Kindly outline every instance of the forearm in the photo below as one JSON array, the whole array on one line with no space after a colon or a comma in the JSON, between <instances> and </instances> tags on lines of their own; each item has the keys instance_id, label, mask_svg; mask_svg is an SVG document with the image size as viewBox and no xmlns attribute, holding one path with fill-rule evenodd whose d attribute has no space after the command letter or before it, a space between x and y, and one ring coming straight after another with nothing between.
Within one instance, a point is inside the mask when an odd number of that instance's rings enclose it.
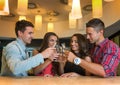
<instances>
[{"instance_id":1,"label":"forearm","mask_svg":"<svg viewBox=\"0 0 120 85\"><path fill-rule=\"evenodd\" d=\"M101 64L97 64L92 62L89 62L85 60L80 58L79 61L79 65L86 70L91 73L95 75L102 76L100 77L105 77L106 75L106 74L102 65ZM75 56L71 51L68 56L68 60L71 62L74 62L74 59L78 58L76 57L78 56ZM77 61L78 61L78 60L77 59ZM76 62L75 61L75 63L76 63Z\"/></svg>"},{"instance_id":2,"label":"forearm","mask_svg":"<svg viewBox=\"0 0 120 85\"><path fill-rule=\"evenodd\" d=\"M6 61L9 61L7 62L10 69L13 73L14 74L19 74L23 72L27 71L35 67L44 62L43 57L39 55L34 56L36 57L32 57L26 60L21 61L20 59L15 59L17 58L13 57Z\"/></svg>"},{"instance_id":3,"label":"forearm","mask_svg":"<svg viewBox=\"0 0 120 85\"><path fill-rule=\"evenodd\" d=\"M49 59L48 59L42 64L41 64L33 69L33 71L35 75L39 73L47 67L52 61Z\"/></svg>"},{"instance_id":4,"label":"forearm","mask_svg":"<svg viewBox=\"0 0 120 85\"><path fill-rule=\"evenodd\" d=\"M100 77L105 77L105 73L104 69L102 65L90 62L84 61L86 60L81 59L80 67L81 66L82 67L89 72L95 75L102 76Z\"/></svg>"},{"instance_id":5,"label":"forearm","mask_svg":"<svg viewBox=\"0 0 120 85\"><path fill-rule=\"evenodd\" d=\"M85 59L87 62L92 62L91 58L88 56L86 56ZM85 70L85 74L86 76L90 76L91 74L89 71Z\"/></svg>"},{"instance_id":6,"label":"forearm","mask_svg":"<svg viewBox=\"0 0 120 85\"><path fill-rule=\"evenodd\" d=\"M60 75L64 73L64 70L65 62L60 62L59 65L59 71Z\"/></svg>"}]
</instances>

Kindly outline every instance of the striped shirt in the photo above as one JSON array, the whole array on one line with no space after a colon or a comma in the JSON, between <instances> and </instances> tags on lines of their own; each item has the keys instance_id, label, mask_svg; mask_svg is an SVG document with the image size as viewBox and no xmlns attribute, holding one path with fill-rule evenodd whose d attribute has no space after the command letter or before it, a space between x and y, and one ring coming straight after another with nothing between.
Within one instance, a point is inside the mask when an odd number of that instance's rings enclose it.
<instances>
[{"instance_id":1,"label":"striped shirt","mask_svg":"<svg viewBox=\"0 0 120 85\"><path fill-rule=\"evenodd\" d=\"M94 63L97 63L102 65L105 71L106 75L106 77L112 76L116 76L116 73L117 69L120 59L120 50L119 46L118 46L110 40L107 38L105 40L98 45L96 46L95 47L92 51L92 59Z\"/></svg>"}]
</instances>

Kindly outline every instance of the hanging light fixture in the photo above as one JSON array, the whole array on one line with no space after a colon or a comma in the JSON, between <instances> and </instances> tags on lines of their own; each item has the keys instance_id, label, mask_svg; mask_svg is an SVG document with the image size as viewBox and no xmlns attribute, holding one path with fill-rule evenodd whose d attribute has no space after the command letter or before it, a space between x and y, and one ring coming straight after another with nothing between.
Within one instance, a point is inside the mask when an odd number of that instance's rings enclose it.
<instances>
[{"instance_id":1,"label":"hanging light fixture","mask_svg":"<svg viewBox=\"0 0 120 85\"><path fill-rule=\"evenodd\" d=\"M9 4L8 0L0 0L0 15L9 15Z\"/></svg>"},{"instance_id":2,"label":"hanging light fixture","mask_svg":"<svg viewBox=\"0 0 120 85\"><path fill-rule=\"evenodd\" d=\"M80 1L81 0L73 0L72 4L71 17L71 18L75 19L79 19L82 18L81 8Z\"/></svg>"},{"instance_id":3,"label":"hanging light fixture","mask_svg":"<svg viewBox=\"0 0 120 85\"><path fill-rule=\"evenodd\" d=\"M42 29L42 16L40 15L36 15L35 18L35 30L38 30Z\"/></svg>"},{"instance_id":4,"label":"hanging light fixture","mask_svg":"<svg viewBox=\"0 0 120 85\"><path fill-rule=\"evenodd\" d=\"M92 0L92 6L93 18L98 18L102 17L102 0Z\"/></svg>"},{"instance_id":5,"label":"hanging light fixture","mask_svg":"<svg viewBox=\"0 0 120 85\"><path fill-rule=\"evenodd\" d=\"M27 10L28 6L28 0L18 0L18 9L17 9L19 14L25 14Z\"/></svg>"},{"instance_id":6,"label":"hanging light fixture","mask_svg":"<svg viewBox=\"0 0 120 85\"><path fill-rule=\"evenodd\" d=\"M103 1L110 2L115 0L105 0Z\"/></svg>"},{"instance_id":7,"label":"hanging light fixture","mask_svg":"<svg viewBox=\"0 0 120 85\"><path fill-rule=\"evenodd\" d=\"M26 16L19 16L19 20L26 20Z\"/></svg>"},{"instance_id":8,"label":"hanging light fixture","mask_svg":"<svg viewBox=\"0 0 120 85\"><path fill-rule=\"evenodd\" d=\"M53 32L54 30L54 24L50 22L48 22L47 28L47 32Z\"/></svg>"},{"instance_id":9,"label":"hanging light fixture","mask_svg":"<svg viewBox=\"0 0 120 85\"><path fill-rule=\"evenodd\" d=\"M68 5L71 6L72 6L72 0L68 0Z\"/></svg>"},{"instance_id":10,"label":"hanging light fixture","mask_svg":"<svg viewBox=\"0 0 120 85\"><path fill-rule=\"evenodd\" d=\"M71 18L71 13L69 13L69 28L71 29L75 29L76 27L76 22L77 24L76 19Z\"/></svg>"}]
</instances>

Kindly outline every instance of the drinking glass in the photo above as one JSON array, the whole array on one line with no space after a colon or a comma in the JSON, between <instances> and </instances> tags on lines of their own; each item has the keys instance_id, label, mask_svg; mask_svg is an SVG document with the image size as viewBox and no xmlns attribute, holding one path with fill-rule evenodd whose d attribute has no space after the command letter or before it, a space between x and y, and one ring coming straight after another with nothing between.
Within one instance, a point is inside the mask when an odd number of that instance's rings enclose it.
<instances>
[{"instance_id":1,"label":"drinking glass","mask_svg":"<svg viewBox=\"0 0 120 85\"><path fill-rule=\"evenodd\" d=\"M67 57L69 52L69 50L65 45L65 43L62 43L60 47L60 45L56 45L56 49L59 54L59 56L57 60L57 62L63 62L67 61Z\"/></svg>"}]
</instances>

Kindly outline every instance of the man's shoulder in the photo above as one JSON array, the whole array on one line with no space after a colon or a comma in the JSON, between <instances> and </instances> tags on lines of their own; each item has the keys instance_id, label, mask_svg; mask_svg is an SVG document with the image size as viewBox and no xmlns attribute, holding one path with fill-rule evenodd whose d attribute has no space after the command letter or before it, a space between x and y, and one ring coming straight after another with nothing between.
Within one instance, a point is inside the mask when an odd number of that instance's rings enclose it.
<instances>
[{"instance_id":1,"label":"man's shoulder","mask_svg":"<svg viewBox=\"0 0 120 85\"><path fill-rule=\"evenodd\" d=\"M9 52L9 53L13 53L14 51L14 53L19 51L18 47L17 46L17 42L15 41L13 41L9 43L4 47L3 48L3 55L4 55Z\"/></svg>"},{"instance_id":2,"label":"man's shoulder","mask_svg":"<svg viewBox=\"0 0 120 85\"><path fill-rule=\"evenodd\" d=\"M9 43L4 47L7 49L11 48L16 47L17 43L17 41L13 41Z\"/></svg>"},{"instance_id":3,"label":"man's shoulder","mask_svg":"<svg viewBox=\"0 0 120 85\"><path fill-rule=\"evenodd\" d=\"M111 52L115 52L116 53L120 52L120 48L116 43L111 40L108 40L104 46L105 49L108 48L108 50L111 50Z\"/></svg>"},{"instance_id":4,"label":"man's shoulder","mask_svg":"<svg viewBox=\"0 0 120 85\"><path fill-rule=\"evenodd\" d=\"M108 40L107 43L109 46L114 47L114 46L119 48L119 47L116 43L111 40Z\"/></svg>"}]
</instances>

